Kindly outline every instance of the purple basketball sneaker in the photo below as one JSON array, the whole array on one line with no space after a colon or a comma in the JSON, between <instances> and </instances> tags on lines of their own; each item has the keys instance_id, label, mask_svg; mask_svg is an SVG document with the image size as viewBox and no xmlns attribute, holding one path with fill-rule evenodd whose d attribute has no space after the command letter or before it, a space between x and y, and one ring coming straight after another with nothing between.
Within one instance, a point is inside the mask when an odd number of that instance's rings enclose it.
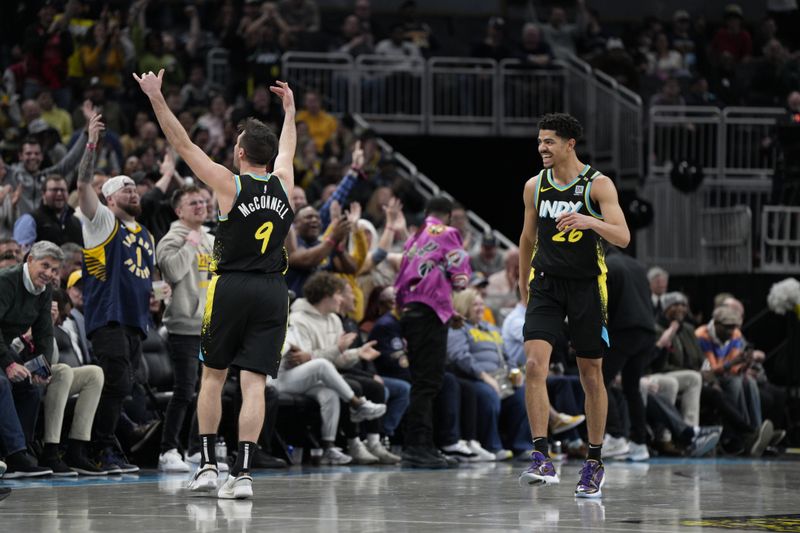
<instances>
[{"instance_id":1,"label":"purple basketball sneaker","mask_svg":"<svg viewBox=\"0 0 800 533\"><path fill-rule=\"evenodd\" d=\"M601 488L605 481L604 471L604 467L602 463L596 460L589 459L585 461L580 473L580 480L577 485L575 492L575 497L582 498L598 498L602 497L602 493Z\"/></svg>"},{"instance_id":2,"label":"purple basketball sneaker","mask_svg":"<svg viewBox=\"0 0 800 533\"><path fill-rule=\"evenodd\" d=\"M534 451L531 455L531 465L520 475L519 480L520 485L541 485L558 484L560 480L551 460L538 451Z\"/></svg>"}]
</instances>

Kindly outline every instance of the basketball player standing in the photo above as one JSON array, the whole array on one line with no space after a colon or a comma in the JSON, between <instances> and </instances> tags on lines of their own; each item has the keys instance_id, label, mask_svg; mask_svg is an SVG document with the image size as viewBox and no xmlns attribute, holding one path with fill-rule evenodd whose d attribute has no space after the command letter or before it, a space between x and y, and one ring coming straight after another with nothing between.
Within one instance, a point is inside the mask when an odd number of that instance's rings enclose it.
<instances>
[{"instance_id":1,"label":"basketball player standing","mask_svg":"<svg viewBox=\"0 0 800 533\"><path fill-rule=\"evenodd\" d=\"M264 419L266 374L276 377L286 330L288 311L288 291L284 278L288 260L283 244L294 217L290 202L294 181L292 162L296 146L295 107L293 94L287 83L278 81L270 90L282 100L285 115L279 143L268 126L253 118L245 119L239 126L240 132L233 153L234 166L239 170L238 176L213 161L193 142L168 106L161 92L163 69L156 75L151 72L134 77L150 100L159 123L169 143L187 163L197 177L213 189L219 202L219 220L211 266L214 276L209 284L201 334L201 358L203 370L197 408L201 443L201 463L189 486L191 491L212 491L217 489L218 471L214 451L221 410L222 389L230 366L239 367L243 401L239 422L239 443L237 460L218 492L219 498L247 498L252 496L252 479L249 474L249 466ZM278 148L273 173L266 170L275 154L276 143Z\"/></svg>"},{"instance_id":2,"label":"basketball player standing","mask_svg":"<svg viewBox=\"0 0 800 533\"><path fill-rule=\"evenodd\" d=\"M575 146L583 131L580 123L571 115L556 113L543 116L539 124L538 148L545 169L526 183L524 191L525 219L520 241L520 293L527 306L524 330L526 361L526 403L535 449L531 456L531 466L520 475L520 483L537 484L554 484L560 481L548 454L547 436L549 405L546 382L552 348L567 316L570 341L576 352L581 382L586 396L585 410L589 441L589 450L575 492L576 497L599 498L605 478L601 454L608 404L602 373L602 356L608 347L606 269L601 238L619 247L627 246L630 236L613 181L577 158Z\"/></svg>"}]
</instances>

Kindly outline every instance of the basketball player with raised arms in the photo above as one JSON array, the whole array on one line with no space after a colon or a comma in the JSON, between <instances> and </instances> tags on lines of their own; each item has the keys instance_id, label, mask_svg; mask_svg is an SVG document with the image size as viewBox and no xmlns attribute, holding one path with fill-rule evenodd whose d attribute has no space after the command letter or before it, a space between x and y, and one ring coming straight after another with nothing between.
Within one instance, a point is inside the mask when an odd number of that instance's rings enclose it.
<instances>
[{"instance_id":1,"label":"basketball player with raised arms","mask_svg":"<svg viewBox=\"0 0 800 533\"><path fill-rule=\"evenodd\" d=\"M279 142L269 126L253 118L247 118L240 124L233 159L238 175L214 162L197 146L193 144L183 127L168 107L161 90L164 69L157 74L151 72L134 77L150 100L158 121L169 143L186 162L198 178L214 190L219 204L219 223L213 251L211 270L214 274L209 284L201 332L200 357L203 367L197 410L201 443L201 462L189 485L190 491L205 492L217 490L218 470L214 450L221 413L221 395L229 367L239 368L243 402L240 414L238 455L228 477L217 492L218 498L250 498L253 493L249 468L264 419L266 374L276 377L286 331L288 311L288 291L284 276L289 261L283 244L294 218L290 202L294 182L293 161L296 146L295 107L293 94L287 83L279 81L269 89L282 100L285 115ZM278 146L272 173L267 171Z\"/></svg>"}]
</instances>

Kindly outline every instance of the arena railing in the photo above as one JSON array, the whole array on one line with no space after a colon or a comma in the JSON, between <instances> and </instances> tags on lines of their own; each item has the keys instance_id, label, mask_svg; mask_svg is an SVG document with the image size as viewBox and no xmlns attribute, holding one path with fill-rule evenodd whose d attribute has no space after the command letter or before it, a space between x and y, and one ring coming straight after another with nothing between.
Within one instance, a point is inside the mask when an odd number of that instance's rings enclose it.
<instances>
[{"instance_id":1,"label":"arena railing","mask_svg":"<svg viewBox=\"0 0 800 533\"><path fill-rule=\"evenodd\" d=\"M478 136L496 134L500 118L500 96L502 92L502 80L497 76L498 64L494 59L469 58L433 57L428 60L428 74L427 81L429 113L426 131L431 134Z\"/></svg>"},{"instance_id":2,"label":"arena railing","mask_svg":"<svg viewBox=\"0 0 800 533\"><path fill-rule=\"evenodd\" d=\"M356 96L352 110L360 114L371 123L373 127L385 133L406 134L413 134L424 131L426 118L426 64L423 58L403 58L374 55L363 55L356 58L353 79L353 91Z\"/></svg>"},{"instance_id":3,"label":"arena railing","mask_svg":"<svg viewBox=\"0 0 800 533\"><path fill-rule=\"evenodd\" d=\"M749 205L717 206L722 202L727 203L731 196L739 193L735 189L742 186L739 180L724 183L704 182L697 191L687 194L676 189L668 179L648 180L641 192L641 196L653 204L653 222L646 228L638 231L636 238L637 257L647 265L658 265L675 274L699 274L749 272L753 270L752 244L756 234L752 214L752 209ZM757 198L753 190L740 193Z\"/></svg>"},{"instance_id":4,"label":"arena railing","mask_svg":"<svg viewBox=\"0 0 800 533\"><path fill-rule=\"evenodd\" d=\"M496 91L499 109L494 112L499 115L497 123L500 135L532 137L537 134L537 121L543 114L557 110L568 111L567 86L569 73L562 62L557 62L549 69L533 69L516 59L505 59L498 64L499 72Z\"/></svg>"},{"instance_id":5,"label":"arena railing","mask_svg":"<svg viewBox=\"0 0 800 533\"><path fill-rule=\"evenodd\" d=\"M359 113L379 132L405 134L534 136L538 118L548 111L567 111L587 125L582 150L592 162L610 173L632 175L638 182L642 171L642 141L641 100L610 77L594 70L586 63L574 56L553 63L551 68L533 69L512 58L498 62L491 59L454 57L412 58L388 58L383 56L365 55L354 59L347 54L330 53L287 52L282 56L283 75L293 84L299 103L305 90L313 88L320 92L327 109L334 114Z\"/></svg>"},{"instance_id":6,"label":"arena railing","mask_svg":"<svg viewBox=\"0 0 800 533\"><path fill-rule=\"evenodd\" d=\"M722 115L719 108L700 106L652 106L649 111L648 143L649 157L649 171L651 176L661 176L670 174L674 164L683 161L687 161L694 165L699 166L706 177L717 177L721 168L719 154L722 124Z\"/></svg>"},{"instance_id":7,"label":"arena railing","mask_svg":"<svg viewBox=\"0 0 800 533\"><path fill-rule=\"evenodd\" d=\"M293 88L298 108L302 105L304 93L311 88L318 91L327 111L337 115L349 112L354 108L357 98L354 88L355 64L351 55L343 53L329 53L287 52L282 57L282 74Z\"/></svg>"},{"instance_id":8,"label":"arena railing","mask_svg":"<svg viewBox=\"0 0 800 533\"><path fill-rule=\"evenodd\" d=\"M704 274L739 273L748 273L752 271L753 262L752 249L752 216L749 206L737 206L729 208L704 208L700 214L701 223L699 227L700 235L700 271Z\"/></svg>"},{"instance_id":9,"label":"arena railing","mask_svg":"<svg viewBox=\"0 0 800 533\"><path fill-rule=\"evenodd\" d=\"M762 212L761 239L760 247L761 267L762 272L788 274L797 274L800 270L800 207L788 206L766 206Z\"/></svg>"},{"instance_id":10,"label":"arena railing","mask_svg":"<svg viewBox=\"0 0 800 533\"><path fill-rule=\"evenodd\" d=\"M674 162L685 161L700 166L706 178L728 179L734 177L769 177L773 175L777 156L776 151L775 126L779 117L785 116L785 110L778 108L727 107L723 109L701 106L652 106L649 111L648 143L650 154L650 176L668 175Z\"/></svg>"},{"instance_id":11,"label":"arena railing","mask_svg":"<svg viewBox=\"0 0 800 533\"><path fill-rule=\"evenodd\" d=\"M777 157L777 144L775 136L775 127L778 119L786 115L786 111L780 108L728 107L722 110L722 135L720 141L720 149L721 177L746 176L773 176Z\"/></svg>"}]
</instances>

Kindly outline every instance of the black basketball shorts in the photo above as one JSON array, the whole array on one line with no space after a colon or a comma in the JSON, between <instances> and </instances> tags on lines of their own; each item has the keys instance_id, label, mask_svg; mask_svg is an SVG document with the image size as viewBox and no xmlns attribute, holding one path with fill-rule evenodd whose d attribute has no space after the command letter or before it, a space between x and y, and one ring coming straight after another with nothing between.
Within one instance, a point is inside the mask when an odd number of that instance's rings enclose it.
<instances>
[{"instance_id":1,"label":"black basketball shorts","mask_svg":"<svg viewBox=\"0 0 800 533\"><path fill-rule=\"evenodd\" d=\"M595 278L584 278L580 279L562 278L535 271L529 286L529 295L523 332L524 340L545 340L553 346L563 330L564 317L568 319L569 340L578 357L601 358L609 346L609 338L607 328L607 290L605 273Z\"/></svg>"},{"instance_id":2,"label":"black basketball shorts","mask_svg":"<svg viewBox=\"0 0 800 533\"><path fill-rule=\"evenodd\" d=\"M281 351L285 338L288 319L288 290L283 274L268 274L253 272L226 272L213 277L209 284L201 334L200 360L207 366L214 369L225 369L231 366L276 378L281 358Z\"/></svg>"}]
</instances>

